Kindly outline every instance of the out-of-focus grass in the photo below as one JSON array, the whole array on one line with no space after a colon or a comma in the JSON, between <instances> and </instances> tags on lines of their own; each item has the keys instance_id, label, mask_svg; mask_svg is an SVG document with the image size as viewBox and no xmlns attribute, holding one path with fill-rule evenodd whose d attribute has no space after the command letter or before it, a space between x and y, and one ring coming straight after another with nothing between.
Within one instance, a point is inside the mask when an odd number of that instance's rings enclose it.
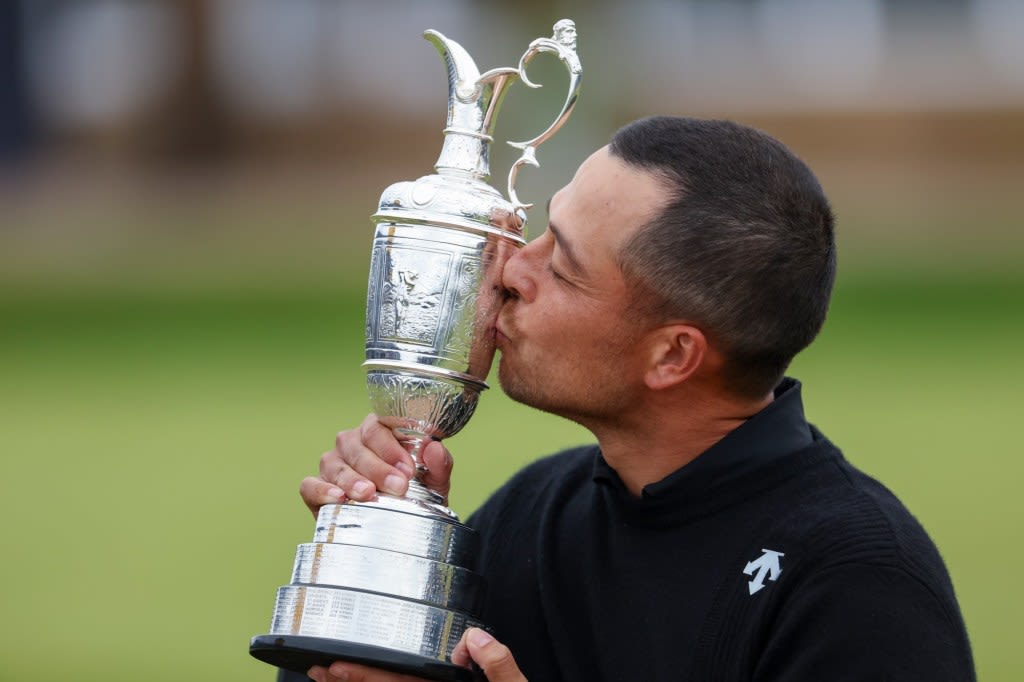
<instances>
[{"instance_id":1,"label":"out-of-focus grass","mask_svg":"<svg viewBox=\"0 0 1024 682\"><path fill-rule=\"evenodd\" d=\"M0 650L0 680L59 680L70 665L82 679L270 679L270 670L247 655L247 638L267 630L276 586L287 583L295 544L309 539L314 524L295 494L301 477L315 472L319 454L331 446L335 429L355 424L368 409L361 371L362 299L306 292L278 298L262 294L141 296L52 294L21 299L8 294L1 304L0 369L4 454L0 464L5 556L0 578L8 586ZM455 507L468 511L524 456L536 455L546 437L528 426L519 446L508 446L508 434L521 432L508 423L498 438L489 439L478 424L475 441L460 440L459 449L469 452L453 498Z\"/></svg>"},{"instance_id":2,"label":"out-of-focus grass","mask_svg":"<svg viewBox=\"0 0 1024 682\"><path fill-rule=\"evenodd\" d=\"M330 447L335 430L356 423L368 409L360 370L363 292L329 292L316 288L269 295L267 286L246 293L5 292L0 297L0 416L3 438L0 478L4 556L0 577L6 591L0 637L0 680L114 679L271 679L271 670L247 656L247 637L266 631L276 587L288 581L295 543L307 541L314 525L297 497L298 481L315 470L319 453ZM792 369L804 381L808 415L843 447L850 459L894 488L930 530L950 566L969 626L982 680L1020 680L1024 667L1013 654L1016 643L1015 572L1024 554L1018 542L1020 447L1013 431L1021 410L1024 278L1017 275L852 275L841 278L827 329ZM452 506L466 514L524 461L587 437L579 428L510 402L496 388L485 395L475 420L449 444L458 459Z\"/></svg>"},{"instance_id":3,"label":"out-of-focus grass","mask_svg":"<svg viewBox=\"0 0 1024 682\"><path fill-rule=\"evenodd\" d=\"M288 581L295 544L309 540L314 524L296 495L300 478L313 472L337 429L356 424L368 409L361 370L363 298L374 200L386 184L428 173L437 150L396 144L389 129L367 146L387 154L336 160L321 168L275 163L233 166L219 173L147 174L132 166L101 168L93 157L42 171L35 181L0 183L0 507L2 526L0 680L271 680L272 670L247 655L248 637L267 630L276 587ZM790 145L814 166L837 209L842 273L826 331L792 368L804 382L808 417L841 445L850 459L894 488L932 533L953 574L973 642L981 680L996 682L1024 679L1017 649L1017 567L1024 558L1019 539L1021 448L1014 429L1022 409L1024 327L1020 185L1020 116L1013 112L995 117L852 116L845 124L786 115L753 122ZM589 438L580 428L512 403L497 388L486 393L471 424L449 443L458 461L451 505L466 515L525 460ZM543 230L542 200L586 154L581 148L544 161L545 173L523 173L520 195L538 200L529 230Z\"/></svg>"}]
</instances>

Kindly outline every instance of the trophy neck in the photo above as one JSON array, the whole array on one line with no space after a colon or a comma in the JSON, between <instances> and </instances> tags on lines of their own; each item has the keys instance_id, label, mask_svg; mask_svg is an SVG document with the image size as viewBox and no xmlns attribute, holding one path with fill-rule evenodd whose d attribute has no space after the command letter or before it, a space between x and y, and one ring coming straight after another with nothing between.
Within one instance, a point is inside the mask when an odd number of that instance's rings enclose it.
<instances>
[{"instance_id":1,"label":"trophy neck","mask_svg":"<svg viewBox=\"0 0 1024 682\"><path fill-rule=\"evenodd\" d=\"M518 69L504 68L494 69L482 75L471 57L460 44L433 30L427 30L423 36L434 45L447 66L448 90L448 109L444 143L435 168L439 174L469 177L486 182L490 175L489 162L490 145L496 116L508 87L518 75Z\"/></svg>"},{"instance_id":2,"label":"trophy neck","mask_svg":"<svg viewBox=\"0 0 1024 682\"><path fill-rule=\"evenodd\" d=\"M489 157L491 137L470 131L447 128L441 152L434 167L439 175L470 178L486 183L490 176Z\"/></svg>"},{"instance_id":3,"label":"trophy neck","mask_svg":"<svg viewBox=\"0 0 1024 682\"><path fill-rule=\"evenodd\" d=\"M439 174L469 177L484 182L488 180L490 175L489 160L490 148L496 116L507 88L515 74L500 70L496 70L478 79L470 98L459 95L459 84L450 72L448 117L442 148L435 168Z\"/></svg>"}]
</instances>

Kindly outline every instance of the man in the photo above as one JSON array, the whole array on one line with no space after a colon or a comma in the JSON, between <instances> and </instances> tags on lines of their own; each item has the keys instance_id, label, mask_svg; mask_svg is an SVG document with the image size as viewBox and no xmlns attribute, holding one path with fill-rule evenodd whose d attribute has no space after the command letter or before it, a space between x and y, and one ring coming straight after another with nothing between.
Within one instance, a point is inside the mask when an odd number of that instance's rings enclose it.
<instances>
[{"instance_id":1,"label":"man","mask_svg":"<svg viewBox=\"0 0 1024 682\"><path fill-rule=\"evenodd\" d=\"M556 22L553 27L553 32L554 40L569 48L574 54L577 50L577 30L573 21L568 19L563 19Z\"/></svg>"},{"instance_id":2,"label":"man","mask_svg":"<svg viewBox=\"0 0 1024 682\"><path fill-rule=\"evenodd\" d=\"M831 209L813 173L781 144L761 133L729 122L657 117L631 123L583 163L571 182L551 198L549 229L508 261L501 280L509 295L496 324L500 383L512 398L578 422L594 433L598 445L578 448L532 463L503 486L468 521L485 539L479 567L491 586L482 617L498 638L470 629L452 657L459 664L478 663L492 682L524 680L974 680L966 630L943 562L922 528L890 492L848 464L837 448L804 419L799 383L782 376L793 356L809 344L823 324L834 279L835 253ZM323 504L404 491L412 468L407 453L371 414L358 429L339 433L335 449L322 456L320 477L303 480L301 495L313 511ZM438 442L426 449L427 485L447 495L452 459ZM310 670L316 680L408 679L345 663Z\"/></svg>"}]
</instances>

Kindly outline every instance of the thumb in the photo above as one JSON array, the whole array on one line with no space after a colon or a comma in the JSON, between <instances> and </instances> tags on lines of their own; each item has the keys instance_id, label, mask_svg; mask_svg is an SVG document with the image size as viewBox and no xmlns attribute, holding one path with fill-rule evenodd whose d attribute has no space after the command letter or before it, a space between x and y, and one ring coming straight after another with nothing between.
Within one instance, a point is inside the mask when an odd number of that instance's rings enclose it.
<instances>
[{"instance_id":1,"label":"thumb","mask_svg":"<svg viewBox=\"0 0 1024 682\"><path fill-rule=\"evenodd\" d=\"M420 480L425 486L441 495L447 500L450 487L450 482L453 466L453 460L447 449L438 441L432 441L424 448L422 458L428 470Z\"/></svg>"},{"instance_id":2,"label":"thumb","mask_svg":"<svg viewBox=\"0 0 1024 682\"><path fill-rule=\"evenodd\" d=\"M471 658L484 672L489 682L527 682L517 665L509 648L497 641L489 634L480 628L470 628L465 634L464 640Z\"/></svg>"}]
</instances>

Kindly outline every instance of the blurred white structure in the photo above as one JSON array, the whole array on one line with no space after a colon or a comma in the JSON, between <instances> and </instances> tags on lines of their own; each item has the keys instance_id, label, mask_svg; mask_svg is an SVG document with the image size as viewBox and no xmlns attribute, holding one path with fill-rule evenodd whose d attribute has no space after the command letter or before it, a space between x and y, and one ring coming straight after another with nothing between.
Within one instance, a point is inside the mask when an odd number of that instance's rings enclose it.
<instances>
[{"instance_id":1,"label":"blurred white structure","mask_svg":"<svg viewBox=\"0 0 1024 682\"><path fill-rule=\"evenodd\" d=\"M181 56L177 51L180 28L166 5L158 2L117 3L113 2L83 2L51 7L51 12L39 13L40 6L26 2L25 12L28 17L27 63L30 86L36 105L46 122L56 127L77 127L99 125L130 115L157 99L174 75Z\"/></svg>"},{"instance_id":2,"label":"blurred white structure","mask_svg":"<svg viewBox=\"0 0 1024 682\"><path fill-rule=\"evenodd\" d=\"M1018 107L1024 104L1024 0L715 0L668 0L628 3L579 1L554 3L550 20L571 15L580 27L580 53L586 65L586 96L611 111L630 101L642 102L645 109L701 111L878 110ZM297 121L316 112L337 111L373 117L379 101L405 116L435 115L441 78L432 48L418 37L425 28L435 28L464 43L471 54L492 55L501 62L482 66L512 65L528 39L550 29L500 4L455 0L374 2L305 0L207 0L209 75L232 115L258 120ZM27 18L28 59L34 103L45 125L55 130L109 124L150 107L173 81L180 61L181 30L170 0L22 0Z\"/></svg>"}]
</instances>

